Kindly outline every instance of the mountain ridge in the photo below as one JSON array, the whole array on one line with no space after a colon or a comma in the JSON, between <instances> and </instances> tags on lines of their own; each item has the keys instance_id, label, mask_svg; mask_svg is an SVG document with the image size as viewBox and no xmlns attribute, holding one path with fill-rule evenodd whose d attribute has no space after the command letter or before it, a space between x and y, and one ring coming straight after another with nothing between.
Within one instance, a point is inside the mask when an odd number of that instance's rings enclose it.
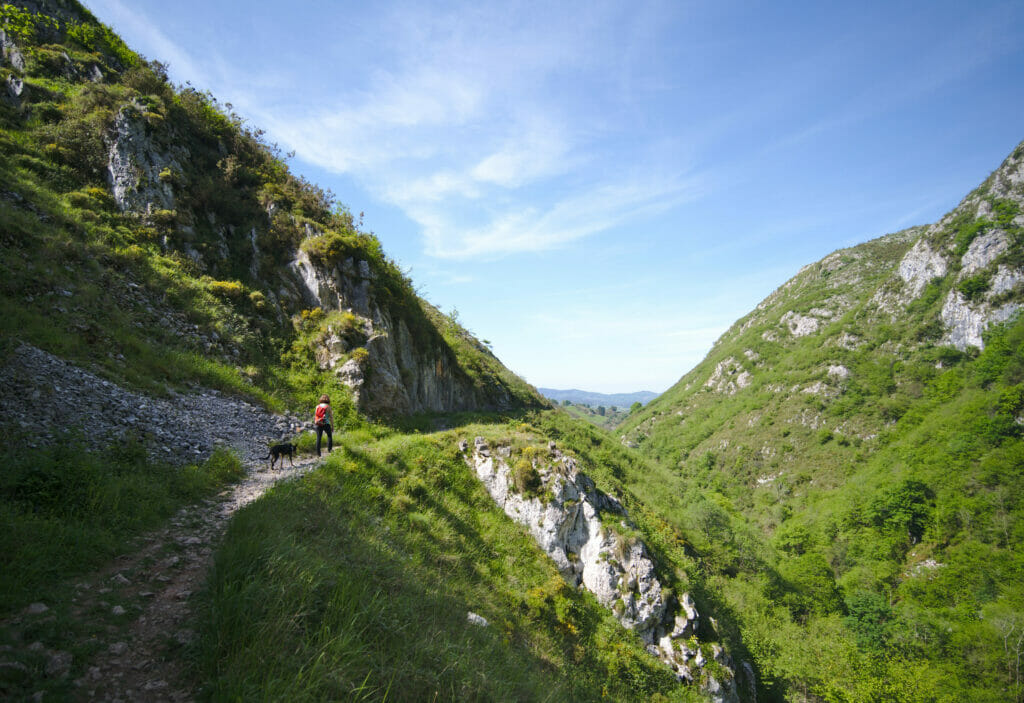
<instances>
[{"instance_id":1,"label":"mountain ridge","mask_svg":"<svg viewBox=\"0 0 1024 703\"><path fill-rule=\"evenodd\" d=\"M594 406L603 405L607 407L614 406L618 408L629 409L636 402L640 402L642 406L655 398L660 394L649 391L640 391L629 393L614 393L610 394L574 389L558 389L537 387L538 392L549 399L558 402L568 400L573 403Z\"/></svg>"}]
</instances>

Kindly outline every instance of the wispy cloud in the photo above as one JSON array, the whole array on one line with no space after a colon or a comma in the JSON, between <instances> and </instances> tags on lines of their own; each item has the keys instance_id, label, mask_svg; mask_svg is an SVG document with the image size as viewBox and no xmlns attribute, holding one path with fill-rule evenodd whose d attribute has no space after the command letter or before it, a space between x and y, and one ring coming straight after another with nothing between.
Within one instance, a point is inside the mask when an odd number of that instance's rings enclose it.
<instances>
[{"instance_id":1,"label":"wispy cloud","mask_svg":"<svg viewBox=\"0 0 1024 703\"><path fill-rule=\"evenodd\" d=\"M588 28L577 32L567 16L536 17L538 6L509 5L499 23L488 13L406 15L396 18L387 44L394 50L385 68L362 82L359 88L340 91L332 104L310 114L303 105L287 111L276 105L251 105L256 120L300 158L332 172L351 176L382 200L396 206L420 226L425 254L442 259L491 258L564 246L642 215L666 209L701 191L694 179L684 180L675 172L652 170L641 179L615 162L613 152L594 162L601 148L586 120L572 103L594 97L565 95L566 74L587 73L615 52L594 50L592 43L612 26L606 20L616 5L599 3L575 19Z\"/></svg>"},{"instance_id":2,"label":"wispy cloud","mask_svg":"<svg viewBox=\"0 0 1024 703\"><path fill-rule=\"evenodd\" d=\"M535 180L559 174L569 169L570 165L568 155L569 143L558 124L541 124L539 120L535 124L518 128L498 150L482 159L471 169L470 174L474 180L493 184L507 188L517 188Z\"/></svg>"},{"instance_id":3,"label":"wispy cloud","mask_svg":"<svg viewBox=\"0 0 1024 703\"><path fill-rule=\"evenodd\" d=\"M551 250L634 219L640 218L670 208L701 193L699 181L673 180L661 182L626 182L599 184L578 193L556 201L545 209L532 207L507 209L480 227L465 229L450 221L439 210L419 211L413 210L412 215L423 227L428 254L441 258L462 259L477 257L493 257L508 254Z\"/></svg>"}]
</instances>

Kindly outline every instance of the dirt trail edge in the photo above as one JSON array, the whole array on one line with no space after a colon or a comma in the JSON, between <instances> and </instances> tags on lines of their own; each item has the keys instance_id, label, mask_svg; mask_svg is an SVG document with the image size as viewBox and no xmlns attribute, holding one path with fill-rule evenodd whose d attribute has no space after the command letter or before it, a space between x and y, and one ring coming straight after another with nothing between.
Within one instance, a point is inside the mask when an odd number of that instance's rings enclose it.
<instances>
[{"instance_id":1,"label":"dirt trail edge","mask_svg":"<svg viewBox=\"0 0 1024 703\"><path fill-rule=\"evenodd\" d=\"M235 511L262 496L273 484L303 475L320 462L316 457L302 459L282 469L268 470L265 466L247 465L249 474L240 482L224 490L217 498L182 508L164 528L145 537L139 551L118 558L101 571L77 583L73 606L74 615L87 618L99 608L125 619L126 623L98 636L102 648L75 683L77 699L96 701L189 701L194 698L180 650L193 640L191 596L201 588L211 564L213 553ZM125 605L112 605L115 600Z\"/></svg>"}]
</instances>

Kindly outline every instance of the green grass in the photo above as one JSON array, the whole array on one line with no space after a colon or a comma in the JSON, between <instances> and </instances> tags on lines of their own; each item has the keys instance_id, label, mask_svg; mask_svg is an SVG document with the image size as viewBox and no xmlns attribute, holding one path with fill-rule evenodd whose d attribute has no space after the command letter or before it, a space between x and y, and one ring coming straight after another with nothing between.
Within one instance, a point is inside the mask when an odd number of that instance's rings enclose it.
<instances>
[{"instance_id":1,"label":"green grass","mask_svg":"<svg viewBox=\"0 0 1024 703\"><path fill-rule=\"evenodd\" d=\"M200 499L243 474L238 458L224 450L218 450L202 464L177 467L148 461L143 446L127 441L100 452L82 450L73 434L53 446L40 449L29 449L20 441L11 441L1 454L4 470L0 475L0 604L4 612L16 610L77 574L93 569L129 547L134 537L157 526L182 505Z\"/></svg>"},{"instance_id":2,"label":"green grass","mask_svg":"<svg viewBox=\"0 0 1024 703\"><path fill-rule=\"evenodd\" d=\"M456 450L458 436L480 434L508 437L516 432L513 426L475 426L433 436L397 435L376 441L365 431L348 435L326 465L300 482L279 486L235 517L216 560L204 606L199 678L209 700L270 699L311 700L598 700L692 700L695 692L676 684L670 672L648 654L589 594L569 588L531 538L498 510ZM485 616L492 625L483 629L465 622L469 610Z\"/></svg>"},{"instance_id":3,"label":"green grass","mask_svg":"<svg viewBox=\"0 0 1024 703\"><path fill-rule=\"evenodd\" d=\"M605 408L603 413L596 409L586 405L571 403L567 405L563 403L558 405L560 410L575 418L588 422L607 431L613 431L625 420L629 413L627 409L618 409Z\"/></svg>"}]
</instances>

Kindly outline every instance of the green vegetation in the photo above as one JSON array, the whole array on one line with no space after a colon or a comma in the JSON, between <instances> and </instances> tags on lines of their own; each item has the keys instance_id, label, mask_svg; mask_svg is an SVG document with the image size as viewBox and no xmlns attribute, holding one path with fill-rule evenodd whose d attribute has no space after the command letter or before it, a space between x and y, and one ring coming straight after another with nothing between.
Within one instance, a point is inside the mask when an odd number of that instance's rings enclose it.
<instances>
[{"instance_id":1,"label":"green vegetation","mask_svg":"<svg viewBox=\"0 0 1024 703\"><path fill-rule=\"evenodd\" d=\"M976 304L985 299L996 264L1013 262L1019 251L1016 229L1004 216L999 224L1011 238L1011 247L990 268L956 282L957 271L933 282L900 315L879 314L874 292L897 292L889 278L913 239L899 234L836 253L803 272L725 334L706 361L620 428L661 471L627 465L623 480L691 545L696 563L686 571L709 599L736 652L746 652L757 670L765 700L809 699L876 701L1024 700L1013 633L1024 629L1023 553L1024 506L1017 497L1024 490L1021 388L1024 370L1024 320L989 330L984 352L962 353L939 344L944 328L938 314L953 286ZM718 363L727 362L750 374L750 385L731 392L706 386ZM985 228L958 214L944 231L960 252ZM780 318L789 311L818 319L819 330L803 338L792 335ZM1002 301L1020 300L1019 289ZM1017 212L1003 203L1000 212Z\"/></svg>"},{"instance_id":2,"label":"green vegetation","mask_svg":"<svg viewBox=\"0 0 1024 703\"><path fill-rule=\"evenodd\" d=\"M300 482L281 486L238 514L217 557L206 600L200 657L208 699L287 698L291 700L483 700L694 700L694 691L676 684L671 673L650 656L588 593L569 588L530 537L500 512L456 451L458 436L519 434L513 425L464 427L463 431L430 436L394 435L376 439L367 432L349 434L324 467ZM486 629L466 622L470 610L491 622Z\"/></svg>"},{"instance_id":3,"label":"green vegetation","mask_svg":"<svg viewBox=\"0 0 1024 703\"><path fill-rule=\"evenodd\" d=\"M455 366L450 372L464 374L471 380L473 385L486 399L484 406L499 407L503 404L507 407L535 408L547 406L548 402L541 398L532 387L502 364L494 355L486 343L482 342L460 324L457 311L445 315L428 303L421 301L422 310L435 329L439 330L447 347L455 357Z\"/></svg>"},{"instance_id":4,"label":"green vegetation","mask_svg":"<svg viewBox=\"0 0 1024 703\"><path fill-rule=\"evenodd\" d=\"M0 456L5 470L0 475L0 553L4 554L0 577L0 601L7 612L20 608L66 578L96 567L125 550L133 538L145 530L154 528L182 505L208 495L226 483L242 477L242 467L236 456L219 449L203 464L175 467L148 460L142 444L124 441L103 452L82 451L79 438L71 436L50 448L31 449L22 441L11 441Z\"/></svg>"},{"instance_id":5,"label":"green vegetation","mask_svg":"<svg viewBox=\"0 0 1024 703\"><path fill-rule=\"evenodd\" d=\"M26 81L23 96L0 104L0 356L24 340L126 385L157 395L198 384L250 397L273 409L303 407L323 391L332 395L340 448L325 466L242 510L230 529L205 594L196 675L206 699L695 700L590 595L568 588L531 539L496 508L455 449L459 439L478 435L511 444L515 489L530 496L542 492L536 464L550 438L577 457L602 489L620 499L657 562L659 580L673 593L691 592L702 614L700 639L724 641L736 661L752 663L762 701L1024 701L1021 640L1024 618L1024 320L989 330L984 351L944 347L943 304L954 291L976 306L1024 302L1021 286L994 294L1001 266L1024 266L1019 190L996 197L991 179L935 230L913 229L838 252L799 274L725 334L705 361L649 406L524 412L545 404L458 321L423 301L377 239L330 193L290 173L278 148L207 93L169 85L163 65L143 60L76 3L66 2L62 21L3 4L0 21L26 58L25 70L1 69ZM4 451L0 482L0 596L10 612L110 558L177 509L239 476L238 459L219 452L201 466L175 468L150 462L139 444L120 445L100 454L81 450L74 438L56 447L26 451L15 437ZM316 264L353 272L410 345L436 361L436 376L465 380L482 407L514 408L518 416L390 418L392 429L367 423L322 357L329 343L373 377L374 329L356 312L306 307L282 267L300 250ZM106 178L113 126L144 134L160 163L135 188L163 194L151 207L119 209ZM904 306L895 267L920 235L951 258L948 272ZM1010 245L983 269L963 276L960 258L980 236L999 230ZM466 622L469 610L491 621L486 629ZM623 434L634 452L594 424Z\"/></svg>"}]
</instances>

